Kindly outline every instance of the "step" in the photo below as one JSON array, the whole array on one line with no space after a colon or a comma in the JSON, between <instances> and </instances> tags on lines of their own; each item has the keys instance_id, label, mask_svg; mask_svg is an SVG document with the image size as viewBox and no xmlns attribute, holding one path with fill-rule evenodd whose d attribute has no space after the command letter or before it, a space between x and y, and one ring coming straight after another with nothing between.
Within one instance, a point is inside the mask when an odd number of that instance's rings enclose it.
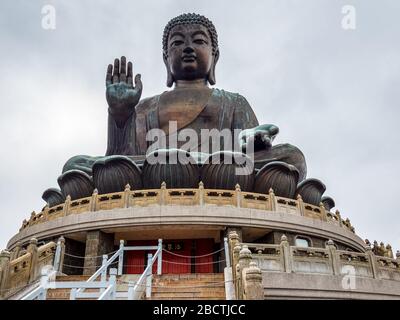
<instances>
[{"instance_id":1,"label":"step","mask_svg":"<svg viewBox=\"0 0 400 320\"><path fill-rule=\"evenodd\" d=\"M153 278L153 284L151 300L222 300L226 299L225 292L224 275L220 273L210 273L208 274L178 274L156 275Z\"/></svg>"}]
</instances>

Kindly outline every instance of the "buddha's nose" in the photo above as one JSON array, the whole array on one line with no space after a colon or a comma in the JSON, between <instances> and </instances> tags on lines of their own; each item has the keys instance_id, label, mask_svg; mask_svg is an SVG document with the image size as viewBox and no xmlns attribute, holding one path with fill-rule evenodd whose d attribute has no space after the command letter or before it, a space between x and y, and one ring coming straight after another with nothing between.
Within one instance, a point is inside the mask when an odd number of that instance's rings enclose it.
<instances>
[{"instance_id":1,"label":"buddha's nose","mask_svg":"<svg viewBox=\"0 0 400 320\"><path fill-rule=\"evenodd\" d=\"M193 47L188 45L188 47L187 45L183 51L185 54L189 54L194 52L194 51Z\"/></svg>"}]
</instances>

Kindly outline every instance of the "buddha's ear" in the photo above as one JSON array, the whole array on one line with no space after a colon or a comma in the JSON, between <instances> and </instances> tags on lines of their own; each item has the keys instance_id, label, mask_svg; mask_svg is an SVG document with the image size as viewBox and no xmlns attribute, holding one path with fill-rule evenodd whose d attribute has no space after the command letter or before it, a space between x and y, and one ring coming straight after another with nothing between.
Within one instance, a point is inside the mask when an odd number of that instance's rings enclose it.
<instances>
[{"instance_id":1,"label":"buddha's ear","mask_svg":"<svg viewBox=\"0 0 400 320\"><path fill-rule=\"evenodd\" d=\"M167 70L167 87L172 87L172 86L174 82L175 81L171 72L170 69L167 56L165 52L163 54L163 60Z\"/></svg>"},{"instance_id":2,"label":"buddha's ear","mask_svg":"<svg viewBox=\"0 0 400 320\"><path fill-rule=\"evenodd\" d=\"M219 58L219 49L217 49L214 55L213 62L210 71L208 75L208 82L211 84L209 85L214 85L216 83L215 68Z\"/></svg>"}]
</instances>

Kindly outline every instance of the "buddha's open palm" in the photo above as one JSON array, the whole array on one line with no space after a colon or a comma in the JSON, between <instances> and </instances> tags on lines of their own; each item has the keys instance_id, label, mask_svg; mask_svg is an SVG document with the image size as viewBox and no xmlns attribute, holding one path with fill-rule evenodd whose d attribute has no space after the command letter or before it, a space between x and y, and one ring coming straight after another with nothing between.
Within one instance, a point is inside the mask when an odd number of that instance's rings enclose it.
<instances>
[{"instance_id":1,"label":"buddha's open palm","mask_svg":"<svg viewBox=\"0 0 400 320\"><path fill-rule=\"evenodd\" d=\"M110 64L107 69L106 82L106 97L109 107L110 113L116 118L117 122L124 122L134 111L141 97L142 89L141 75L137 74L134 79L134 86L133 83L133 71L132 62L126 63L126 59L123 55L120 60L115 58L114 66Z\"/></svg>"}]
</instances>

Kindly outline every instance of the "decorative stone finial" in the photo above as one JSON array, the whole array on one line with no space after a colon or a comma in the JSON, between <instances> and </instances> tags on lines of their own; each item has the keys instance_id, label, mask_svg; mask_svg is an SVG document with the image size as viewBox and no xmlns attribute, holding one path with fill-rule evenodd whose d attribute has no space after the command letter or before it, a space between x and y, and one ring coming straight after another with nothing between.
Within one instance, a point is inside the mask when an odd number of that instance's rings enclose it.
<instances>
[{"instance_id":1,"label":"decorative stone finial","mask_svg":"<svg viewBox=\"0 0 400 320\"><path fill-rule=\"evenodd\" d=\"M235 191L241 191L240 185L238 184L236 184L235 187Z\"/></svg>"},{"instance_id":2,"label":"decorative stone finial","mask_svg":"<svg viewBox=\"0 0 400 320\"><path fill-rule=\"evenodd\" d=\"M241 250L240 251L239 256L239 260L244 259L251 259L251 251L249 250L247 245L243 245Z\"/></svg>"},{"instance_id":3,"label":"decorative stone finial","mask_svg":"<svg viewBox=\"0 0 400 320\"><path fill-rule=\"evenodd\" d=\"M284 234L282 235L280 240L282 241L280 242L287 242L288 240L286 235Z\"/></svg>"},{"instance_id":4,"label":"decorative stone finial","mask_svg":"<svg viewBox=\"0 0 400 320\"><path fill-rule=\"evenodd\" d=\"M262 281L262 276L261 269L258 267L256 262L255 261L251 261L248 268L246 272L246 280L249 281Z\"/></svg>"},{"instance_id":5,"label":"decorative stone finial","mask_svg":"<svg viewBox=\"0 0 400 320\"><path fill-rule=\"evenodd\" d=\"M66 201L70 202L71 201L71 197L72 196L68 195L67 194ZM97 189L95 189L96 191L96 195L97 193ZM93 192L95 192L94 190Z\"/></svg>"},{"instance_id":6,"label":"decorative stone finial","mask_svg":"<svg viewBox=\"0 0 400 320\"><path fill-rule=\"evenodd\" d=\"M330 238L327 242L327 245L332 246L334 246L334 241L331 239Z\"/></svg>"},{"instance_id":7,"label":"decorative stone finial","mask_svg":"<svg viewBox=\"0 0 400 320\"><path fill-rule=\"evenodd\" d=\"M129 183L127 184L126 185L124 191L126 191L126 192L131 190L131 187Z\"/></svg>"},{"instance_id":8,"label":"decorative stone finial","mask_svg":"<svg viewBox=\"0 0 400 320\"><path fill-rule=\"evenodd\" d=\"M202 181L200 181L199 184L199 188L202 189L204 188L204 185Z\"/></svg>"},{"instance_id":9,"label":"decorative stone finial","mask_svg":"<svg viewBox=\"0 0 400 320\"><path fill-rule=\"evenodd\" d=\"M302 196L299 194L298 193L296 198L298 201L302 201Z\"/></svg>"},{"instance_id":10,"label":"decorative stone finial","mask_svg":"<svg viewBox=\"0 0 400 320\"><path fill-rule=\"evenodd\" d=\"M29 244L32 245L37 245L38 241L36 237L35 239L34 237L30 239Z\"/></svg>"},{"instance_id":11,"label":"decorative stone finial","mask_svg":"<svg viewBox=\"0 0 400 320\"><path fill-rule=\"evenodd\" d=\"M167 186L165 181L164 180L161 184L161 189L166 189L166 185Z\"/></svg>"},{"instance_id":12,"label":"decorative stone finial","mask_svg":"<svg viewBox=\"0 0 400 320\"><path fill-rule=\"evenodd\" d=\"M271 188L270 188L268 193L270 194L274 194L274 190Z\"/></svg>"},{"instance_id":13,"label":"decorative stone finial","mask_svg":"<svg viewBox=\"0 0 400 320\"><path fill-rule=\"evenodd\" d=\"M241 247L238 243L234 248L233 250L235 254L239 254L241 250Z\"/></svg>"},{"instance_id":14,"label":"decorative stone finial","mask_svg":"<svg viewBox=\"0 0 400 320\"><path fill-rule=\"evenodd\" d=\"M229 236L228 236L230 240L239 240L239 236L237 232L238 231L230 231L229 234Z\"/></svg>"}]
</instances>

